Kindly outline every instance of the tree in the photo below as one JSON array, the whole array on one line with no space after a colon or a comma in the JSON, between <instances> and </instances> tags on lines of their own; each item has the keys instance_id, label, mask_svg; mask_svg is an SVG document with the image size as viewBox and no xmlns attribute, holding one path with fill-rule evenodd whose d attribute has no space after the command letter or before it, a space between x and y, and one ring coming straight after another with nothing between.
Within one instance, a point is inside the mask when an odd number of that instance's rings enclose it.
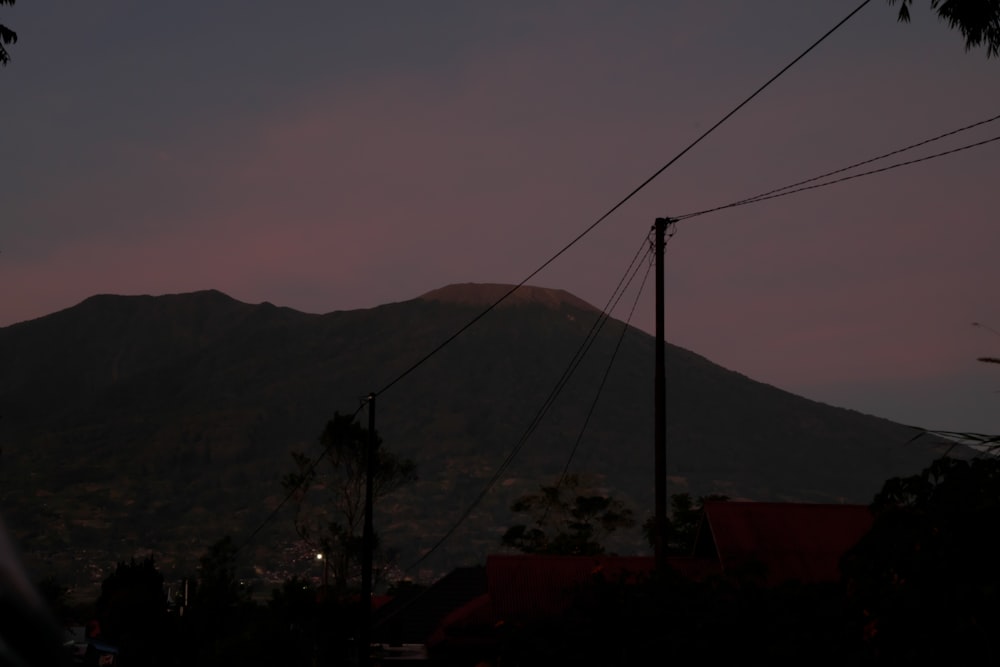
<instances>
[{"instance_id":1,"label":"tree","mask_svg":"<svg viewBox=\"0 0 1000 667\"><path fill-rule=\"evenodd\" d=\"M969 461L943 457L915 476L889 479L871 506L875 518L872 529L845 557L841 564L857 611L859 631L870 654L883 660L930 662L947 658L950 664L970 664L975 659L1000 657L1000 573L995 566L1000 553L1000 536L995 529L1000 522L1000 459L990 456Z\"/></svg>"},{"instance_id":2,"label":"tree","mask_svg":"<svg viewBox=\"0 0 1000 667\"><path fill-rule=\"evenodd\" d=\"M156 644L165 633L167 599L163 589L164 578L156 567L154 558L150 556L140 561L119 562L114 571L102 582L101 591L96 607L100 638L119 646L123 657L141 664L151 664L152 656L157 653Z\"/></svg>"},{"instance_id":3,"label":"tree","mask_svg":"<svg viewBox=\"0 0 1000 667\"><path fill-rule=\"evenodd\" d=\"M581 489L582 483L577 475L569 475L559 484L540 487L540 493L524 495L512 504L511 511L531 516L531 525L521 524L510 527L502 537L502 544L528 554L597 555L605 553L603 539L619 528L627 528L635 525L632 513L622 501L601 495L587 494Z\"/></svg>"},{"instance_id":4,"label":"tree","mask_svg":"<svg viewBox=\"0 0 1000 667\"><path fill-rule=\"evenodd\" d=\"M4 66L9 62L10 58L8 53L4 46L16 43L17 39L17 34L12 30L0 23L0 66ZM5 5L13 6L17 0L0 0L0 6Z\"/></svg>"},{"instance_id":5,"label":"tree","mask_svg":"<svg viewBox=\"0 0 1000 667\"><path fill-rule=\"evenodd\" d=\"M703 496L699 496L696 502L688 492L670 495L670 511L667 521L666 533L668 554L690 556L694 548L698 530L701 523L705 503L711 501L728 501L730 497L720 494L710 494ZM655 517L649 516L643 525L643 532L650 546L655 546L655 539L653 531L655 524Z\"/></svg>"},{"instance_id":6,"label":"tree","mask_svg":"<svg viewBox=\"0 0 1000 667\"><path fill-rule=\"evenodd\" d=\"M985 44L987 51L987 57L1000 57L1000 0L931 0L930 4L932 9L937 11L939 18L948 22L950 28L959 30L965 39L967 51ZM900 6L897 20L908 23L911 19L909 8L913 0L899 0ZM896 4L897 0L888 0L890 5Z\"/></svg>"},{"instance_id":7,"label":"tree","mask_svg":"<svg viewBox=\"0 0 1000 667\"><path fill-rule=\"evenodd\" d=\"M728 501L730 497L719 494L710 494L698 497L697 504L689 493L671 494L670 501L670 514L667 520L666 536L667 540L667 550L669 554L688 556L692 554L695 544L698 529L702 520L704 504L710 501ZM643 525L643 531L650 545L655 546L653 529L655 525L655 517L649 517Z\"/></svg>"},{"instance_id":8,"label":"tree","mask_svg":"<svg viewBox=\"0 0 1000 667\"><path fill-rule=\"evenodd\" d=\"M199 558L199 574L197 587L194 596L194 605L199 609L214 614L221 614L241 602L249 600L249 591L241 587L236 572L236 559L237 549L231 538L227 536L211 545L207 552Z\"/></svg>"},{"instance_id":9,"label":"tree","mask_svg":"<svg viewBox=\"0 0 1000 667\"><path fill-rule=\"evenodd\" d=\"M292 454L297 470L285 476L283 486L292 496L296 507L295 526L299 536L327 559L337 589L345 592L348 582L359 577L362 548L362 526L364 517L366 473L369 445L369 432L350 416L337 413L326 425L320 439L324 449L320 458L314 461L300 451ZM403 486L416 480L416 467L412 461L402 459L381 447L381 440L376 433L373 497L376 501Z\"/></svg>"}]
</instances>

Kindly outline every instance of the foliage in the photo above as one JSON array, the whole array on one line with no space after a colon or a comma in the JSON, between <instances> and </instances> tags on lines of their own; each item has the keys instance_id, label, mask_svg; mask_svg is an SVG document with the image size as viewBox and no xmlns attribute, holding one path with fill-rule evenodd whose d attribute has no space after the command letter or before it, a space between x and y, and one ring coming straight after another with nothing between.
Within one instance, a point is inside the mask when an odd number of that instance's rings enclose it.
<instances>
[{"instance_id":1,"label":"foliage","mask_svg":"<svg viewBox=\"0 0 1000 667\"><path fill-rule=\"evenodd\" d=\"M841 567L849 582L858 615L858 633L864 637L867 651L874 657L889 656L898 661L930 661L947 658L949 662L969 664L973 659L999 655L1000 651L1000 577L995 564L1000 553L1000 536L995 529L1000 522L1000 461L995 456L967 461L943 457L916 475L888 480L872 505L875 521L872 529L844 559Z\"/></svg>"},{"instance_id":2,"label":"foliage","mask_svg":"<svg viewBox=\"0 0 1000 667\"><path fill-rule=\"evenodd\" d=\"M157 644L166 633L167 616L166 612L167 602L163 587L164 579L156 567L155 559L151 556L138 561L134 557L128 563L119 562L114 571L102 582L101 593L96 604L96 608L100 639L116 644L120 647L122 658L148 664L155 652Z\"/></svg>"},{"instance_id":3,"label":"foliage","mask_svg":"<svg viewBox=\"0 0 1000 667\"><path fill-rule=\"evenodd\" d=\"M528 554L595 555L604 553L603 539L619 528L627 528L635 525L632 513L622 501L602 495L586 494L581 488L581 479L576 475L569 475L563 479L561 484L541 487L540 493L525 495L512 504L511 511L531 516L531 525L515 525L509 528L502 537L503 544Z\"/></svg>"},{"instance_id":4,"label":"foliage","mask_svg":"<svg viewBox=\"0 0 1000 667\"><path fill-rule=\"evenodd\" d=\"M50 610L54 612L58 617L62 618L66 611L68 596L70 589L62 584L56 578L49 576L37 582L35 587Z\"/></svg>"},{"instance_id":5,"label":"foliage","mask_svg":"<svg viewBox=\"0 0 1000 667\"><path fill-rule=\"evenodd\" d=\"M347 663L349 639L356 634L357 609L330 601L321 602L319 592L306 581L293 578L284 582L280 589L275 589L266 604L260 604L242 595L237 602L213 610L193 604L189 612L179 619L179 632L176 636L164 637L163 642L178 643L176 664L188 666L213 665L283 665L291 667ZM213 547L207 554L224 555L226 550Z\"/></svg>"},{"instance_id":6,"label":"foliage","mask_svg":"<svg viewBox=\"0 0 1000 667\"><path fill-rule=\"evenodd\" d=\"M511 623L498 626L499 663L526 666L559 664L589 666L658 664L813 665L845 665L852 648L841 590L835 585L806 585L794 583L774 588L743 588L723 579L692 581L676 576L642 578L638 576L606 577L600 572L573 592L573 605L562 615L540 623Z\"/></svg>"},{"instance_id":7,"label":"foliage","mask_svg":"<svg viewBox=\"0 0 1000 667\"><path fill-rule=\"evenodd\" d=\"M17 42L17 34L12 30L0 23L0 66L4 66L10 61L9 52L3 47ZM0 0L0 6L5 5L13 6L17 0Z\"/></svg>"},{"instance_id":8,"label":"foliage","mask_svg":"<svg viewBox=\"0 0 1000 667\"><path fill-rule=\"evenodd\" d=\"M671 494L670 501L670 511L667 521L667 552L672 555L691 555L695 546L695 542L703 513L704 503L711 501L729 501L728 496L717 494L710 494L698 497L696 504L689 493ZM655 545L655 537L653 531L655 524L655 517L650 517L643 523L643 532L651 547Z\"/></svg>"},{"instance_id":9,"label":"foliage","mask_svg":"<svg viewBox=\"0 0 1000 667\"><path fill-rule=\"evenodd\" d=\"M390 597L407 596L411 596L420 594L427 590L427 586L413 581L409 579L401 579L389 585L385 594Z\"/></svg>"},{"instance_id":10,"label":"foliage","mask_svg":"<svg viewBox=\"0 0 1000 667\"><path fill-rule=\"evenodd\" d=\"M949 24L950 28L959 30L965 39L967 51L985 44L987 51L987 57L1000 57L1000 0L931 0L930 4L932 9L937 11L938 16ZM913 0L900 0L898 19L902 22L910 22L909 7ZM896 4L897 0L888 0L890 5Z\"/></svg>"},{"instance_id":11,"label":"foliage","mask_svg":"<svg viewBox=\"0 0 1000 667\"><path fill-rule=\"evenodd\" d=\"M352 416L337 414L328 422L320 439L325 451L315 462L302 452L293 452L296 471L285 476L283 486L292 496L296 507L295 526L299 536L327 558L337 590L345 591L348 584L359 576L362 547L366 476L369 447L369 433ZM416 480L416 468L413 461L401 459L381 446L381 440L376 433L374 449L376 457L373 481L373 496L375 501Z\"/></svg>"},{"instance_id":12,"label":"foliage","mask_svg":"<svg viewBox=\"0 0 1000 667\"><path fill-rule=\"evenodd\" d=\"M241 586L236 574L236 556L237 550L231 538L227 536L214 543L199 559L199 578L193 601L196 610L204 610L213 614L219 613L249 599L251 592Z\"/></svg>"}]
</instances>

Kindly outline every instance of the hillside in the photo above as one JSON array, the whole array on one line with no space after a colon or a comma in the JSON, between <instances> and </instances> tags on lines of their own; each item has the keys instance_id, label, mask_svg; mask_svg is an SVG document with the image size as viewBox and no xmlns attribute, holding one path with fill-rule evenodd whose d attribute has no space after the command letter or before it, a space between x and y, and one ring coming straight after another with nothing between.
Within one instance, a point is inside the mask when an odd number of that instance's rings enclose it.
<instances>
[{"instance_id":1,"label":"hillside","mask_svg":"<svg viewBox=\"0 0 1000 667\"><path fill-rule=\"evenodd\" d=\"M78 582L117 559L152 549L167 570L188 574L205 546L228 533L240 544L282 500L281 477L292 469L290 451L318 452L318 435L333 412L352 413L369 392L379 391L508 290L508 285L457 285L377 308L312 315L266 304L247 305L214 291L156 297L97 296L52 315L0 329L0 426L2 511L36 572L71 572ZM600 313L563 290L522 289L426 363L378 396L377 426L387 446L417 462L420 481L381 506L377 518L385 543L397 548L405 565L446 531L521 438ZM918 470L934 453L907 428L879 418L815 403L724 369L688 350L667 346L668 466L671 492L720 493L751 499L867 502L886 477ZM629 328L571 467L627 501L641 518L652 505L652 337ZM558 475L572 449L624 324L611 320L495 490L426 567L438 572L458 563L480 562L510 522L509 501ZM292 535L290 515L283 510L243 553L248 569L280 573L308 566ZM620 543L623 550L641 547L638 531Z\"/></svg>"}]
</instances>

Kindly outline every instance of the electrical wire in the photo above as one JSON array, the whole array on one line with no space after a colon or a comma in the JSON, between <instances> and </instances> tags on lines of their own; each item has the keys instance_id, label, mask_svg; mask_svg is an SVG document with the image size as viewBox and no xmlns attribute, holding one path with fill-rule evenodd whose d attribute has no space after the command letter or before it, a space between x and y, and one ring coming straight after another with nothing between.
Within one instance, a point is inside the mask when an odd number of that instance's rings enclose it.
<instances>
[{"instance_id":1,"label":"electrical wire","mask_svg":"<svg viewBox=\"0 0 1000 667\"><path fill-rule=\"evenodd\" d=\"M1000 332L988 325L978 322L973 322L972 326L976 327L981 328L991 333L995 336L1000 337Z\"/></svg>"},{"instance_id":2,"label":"electrical wire","mask_svg":"<svg viewBox=\"0 0 1000 667\"><path fill-rule=\"evenodd\" d=\"M911 438L910 443L925 435L941 438L952 443L946 454L947 455L957 446L964 446L976 451L976 456L990 455L995 456L1000 448L1000 435L969 432L962 432L939 430L932 430L916 426L909 427L919 431L918 435Z\"/></svg>"},{"instance_id":3,"label":"electrical wire","mask_svg":"<svg viewBox=\"0 0 1000 667\"><path fill-rule=\"evenodd\" d=\"M425 363L497 307L531 279L546 268L586 236L615 212L756 97L841 27L872 0L864 0L858 6L773 76L645 180L537 268L485 309L385 385L370 396L377 396L386 392ZM252 533L248 539L238 548L237 553L244 548L293 496L297 488L292 490ZM322 455L310 465L313 470Z\"/></svg>"},{"instance_id":4,"label":"electrical wire","mask_svg":"<svg viewBox=\"0 0 1000 667\"><path fill-rule=\"evenodd\" d=\"M565 463L555 485L556 492L563 486L568 475L568 471L589 424L615 362L626 332L627 332L639 300L643 292L650 270L654 264L651 252L647 251L646 260L646 270L634 300L627 319L623 324L610 358L586 415ZM632 272L624 289L619 293L614 305L615 308L640 270L641 264ZM552 502L546 502L541 518L537 522L539 526L545 524Z\"/></svg>"},{"instance_id":5,"label":"electrical wire","mask_svg":"<svg viewBox=\"0 0 1000 667\"><path fill-rule=\"evenodd\" d=\"M872 0L864 0L859 5L801 53L677 154L581 232L541 265L459 329L381 388L375 395L384 393L421 366L499 305L530 280L566 252L691 150L767 88L841 27L868 4Z\"/></svg>"},{"instance_id":6,"label":"electrical wire","mask_svg":"<svg viewBox=\"0 0 1000 667\"><path fill-rule=\"evenodd\" d=\"M257 526L235 551L234 555L239 553L252 542L261 531L285 506L299 490L302 485L311 475L320 462L328 454L328 450L325 446L322 452L312 460L301 477L300 481L291 488L277 505ZM356 409L352 416L352 422L367 404L367 401L363 401L360 406Z\"/></svg>"},{"instance_id":7,"label":"electrical wire","mask_svg":"<svg viewBox=\"0 0 1000 667\"><path fill-rule=\"evenodd\" d=\"M938 135L883 154L820 175L781 187L734 203L739 204L750 203L777 193L804 185L870 164L892 156L900 154L908 151L960 133L995 121L1000 119L1000 114ZM710 209L705 211L689 214L679 217L691 217L719 209Z\"/></svg>"},{"instance_id":8,"label":"electrical wire","mask_svg":"<svg viewBox=\"0 0 1000 667\"><path fill-rule=\"evenodd\" d=\"M640 298L643 293L651 270L654 265L652 261L648 261L645 273L638 289L627 319L623 324L614 349L608 363L580 430L560 475L556 488L560 488L564 481L601 396L607 381L633 317ZM630 285L638 271L638 267L629 280Z\"/></svg>"},{"instance_id":9,"label":"electrical wire","mask_svg":"<svg viewBox=\"0 0 1000 667\"><path fill-rule=\"evenodd\" d=\"M788 190L780 188L772 194L764 194L696 212L675 216L675 219L679 221L727 209L748 205L792 195L806 191L818 189L856 179L927 161L979 147L1000 140L1000 135L991 138L915 159L897 163L884 167L846 176L829 181ZM810 182L816 179L810 179L803 182Z\"/></svg>"},{"instance_id":10,"label":"electrical wire","mask_svg":"<svg viewBox=\"0 0 1000 667\"><path fill-rule=\"evenodd\" d=\"M648 240L645 236L642 243L619 282L614 293L598 317L561 376L517 442L481 490L445 533L423 554L402 571L409 573L428 558L444 544L469 517L499 480L533 434L592 345L601 329L610 317L608 311L611 304L616 302L616 298L627 278L637 264L641 265L640 257L649 254Z\"/></svg>"},{"instance_id":11,"label":"electrical wire","mask_svg":"<svg viewBox=\"0 0 1000 667\"><path fill-rule=\"evenodd\" d=\"M558 482L557 489L562 483L588 424L614 362L644 289L650 271L653 265L650 260L651 252L647 250L645 257L647 268L637 294L634 300L627 319L623 326L611 359L590 409ZM430 589L425 589L380 620L379 624L384 625L424 597ZM616 307L641 267L641 262L636 264L634 260L625 274L632 272L624 288L622 286L623 277L615 291L617 297L612 308ZM403 572L408 573L427 558L431 554L430 550ZM672 236L667 238L667 244ZM449 534L455 533L453 529ZM635 270L631 271L634 264Z\"/></svg>"}]
</instances>

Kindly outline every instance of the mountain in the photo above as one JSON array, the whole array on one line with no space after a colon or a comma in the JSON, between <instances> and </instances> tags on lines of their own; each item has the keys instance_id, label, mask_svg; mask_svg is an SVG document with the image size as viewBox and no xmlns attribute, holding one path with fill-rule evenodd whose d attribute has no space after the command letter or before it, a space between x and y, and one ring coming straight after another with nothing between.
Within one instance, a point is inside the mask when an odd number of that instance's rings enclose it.
<instances>
[{"instance_id":1,"label":"mountain","mask_svg":"<svg viewBox=\"0 0 1000 667\"><path fill-rule=\"evenodd\" d=\"M410 563L450 528L520 441L601 314L599 310L561 290L525 286L416 368L417 363L509 290L511 286L466 284L446 287L411 300L362 310L307 314L269 304L248 305L216 291L164 296L95 296L70 309L0 329L0 475L2 512L34 571L72 577L77 585L93 580L114 561L151 550L168 573L190 574L206 546L228 533L240 545L260 526L265 527L241 553L249 569L280 575L310 567L308 551L295 540L288 506L267 519L284 498L280 478L293 469L290 452L319 453L318 436L334 412L353 413L370 392L377 392L377 427L387 447L417 463L420 480L380 505L376 519L385 544L399 549L402 564ZM691 351L667 345L668 490L765 500L868 502L887 477L917 471L939 452L930 445L910 442L914 431L883 419L810 401L717 366ZM652 336L611 319L601 328L592 346L496 486L426 566L431 572L480 561L514 520L507 509L512 499L556 478L576 446L570 469L626 502L643 518L652 508ZM589 421L587 416L612 357L614 361ZM640 548L638 529L617 548Z\"/></svg>"}]
</instances>

